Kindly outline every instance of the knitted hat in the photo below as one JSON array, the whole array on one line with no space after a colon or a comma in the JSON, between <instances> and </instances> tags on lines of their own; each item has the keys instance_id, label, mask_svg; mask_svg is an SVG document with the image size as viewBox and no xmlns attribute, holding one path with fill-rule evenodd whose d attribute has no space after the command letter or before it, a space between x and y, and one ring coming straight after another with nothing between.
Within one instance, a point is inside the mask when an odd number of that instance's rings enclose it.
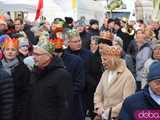
<instances>
[{"instance_id":1,"label":"knitted hat","mask_svg":"<svg viewBox=\"0 0 160 120\"><path fill-rule=\"evenodd\" d=\"M152 64L151 65L149 69L149 72L147 78L148 82L155 80L160 80L160 62L155 62Z\"/></svg>"}]
</instances>

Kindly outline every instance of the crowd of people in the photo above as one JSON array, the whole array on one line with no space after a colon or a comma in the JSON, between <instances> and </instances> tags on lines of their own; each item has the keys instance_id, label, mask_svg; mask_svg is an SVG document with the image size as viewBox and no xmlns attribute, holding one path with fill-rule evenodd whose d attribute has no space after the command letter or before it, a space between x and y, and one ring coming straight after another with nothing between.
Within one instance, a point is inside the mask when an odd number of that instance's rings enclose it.
<instances>
[{"instance_id":1,"label":"crowd of people","mask_svg":"<svg viewBox=\"0 0 160 120\"><path fill-rule=\"evenodd\" d=\"M45 19L33 25L30 21L25 21L20 18L13 20L4 16L0 16L0 120L85 120L87 116L92 120L135 120L143 110L156 110L156 112L160 113L160 24L156 21L147 24L142 20L130 21L125 17L114 19L105 16L104 21L101 27L97 19L93 19L89 20L89 24L86 24L85 17L81 17L78 21L74 21L71 17L59 18L55 18L50 25ZM153 117L160 118L160 114L159 114Z\"/></svg>"}]
</instances>

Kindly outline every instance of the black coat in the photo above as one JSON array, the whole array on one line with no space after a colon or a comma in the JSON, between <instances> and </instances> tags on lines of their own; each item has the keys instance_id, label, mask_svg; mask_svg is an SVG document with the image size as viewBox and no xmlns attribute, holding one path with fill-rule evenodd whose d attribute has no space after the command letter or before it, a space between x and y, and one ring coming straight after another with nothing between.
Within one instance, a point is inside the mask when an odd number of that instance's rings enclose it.
<instances>
[{"instance_id":1,"label":"black coat","mask_svg":"<svg viewBox=\"0 0 160 120\"><path fill-rule=\"evenodd\" d=\"M73 81L72 83L73 85L73 113L75 113L71 116L73 116L73 120L83 120L84 113L83 112L84 108L83 107L83 97L82 95L84 91L85 85L85 73L84 64L81 58L78 56L64 52L62 56L63 62L64 60L64 65L65 65L67 70L71 73Z\"/></svg>"},{"instance_id":2,"label":"black coat","mask_svg":"<svg viewBox=\"0 0 160 120\"><path fill-rule=\"evenodd\" d=\"M82 48L90 49L91 36L88 32L84 31L80 33L80 37L82 41Z\"/></svg>"},{"instance_id":3,"label":"black coat","mask_svg":"<svg viewBox=\"0 0 160 120\"><path fill-rule=\"evenodd\" d=\"M30 76L30 72L26 65L22 62L19 59L19 63L11 70L11 75L8 74L8 78L11 78L11 80L9 79L6 81L3 82L9 87L5 90L9 91L7 93L9 94L10 92L10 95L6 96L10 98L11 99L7 101L7 98L5 103L7 103L11 105L9 105L7 106L11 108L9 109L13 109L13 116L12 120L28 120L27 118L29 110L28 108L29 102L29 92ZM4 69L2 63L0 63L1 64L1 68ZM3 77L6 73L4 71ZM11 103L13 100L14 102L13 101L12 106ZM4 82L8 82L8 84L6 83Z\"/></svg>"},{"instance_id":4,"label":"black coat","mask_svg":"<svg viewBox=\"0 0 160 120\"><path fill-rule=\"evenodd\" d=\"M25 64L20 61L18 65L12 70L12 76L14 83L14 91L15 101L14 108L15 120L28 120L27 117L28 119L28 115L29 109L28 107L29 103L29 96L30 98L29 94L30 80L30 72L28 68Z\"/></svg>"},{"instance_id":5,"label":"black coat","mask_svg":"<svg viewBox=\"0 0 160 120\"><path fill-rule=\"evenodd\" d=\"M13 80L9 75L3 68L1 64L0 66L0 120L13 120L13 113L14 97L14 87ZM6 109L7 108L9 109Z\"/></svg>"},{"instance_id":6,"label":"black coat","mask_svg":"<svg viewBox=\"0 0 160 120\"><path fill-rule=\"evenodd\" d=\"M63 65L58 61L61 59L55 60L58 58L54 58L54 59L47 67L40 71L39 69L35 70L33 77L32 86L31 93L32 91L31 106L31 119L29 120L72 120L70 119L71 113L71 108L72 94L72 82L71 75L65 70Z\"/></svg>"},{"instance_id":7,"label":"black coat","mask_svg":"<svg viewBox=\"0 0 160 120\"><path fill-rule=\"evenodd\" d=\"M83 49L83 48L78 51L73 51L69 48L65 51L72 54L77 55L81 57L84 63L85 67L85 82L84 101L85 105L84 106L85 109L83 110L90 109L92 112L93 110L93 98L96 87L99 81L100 76L101 72L100 73L101 69L100 71L101 68L100 63L101 62L99 58L95 58L97 57L101 57L99 55L95 56L88 50L87 49Z\"/></svg>"},{"instance_id":8,"label":"black coat","mask_svg":"<svg viewBox=\"0 0 160 120\"><path fill-rule=\"evenodd\" d=\"M144 110L150 110L148 109L157 110L155 109L159 110L160 109L160 105L159 105L151 98L148 88L148 86L146 86L143 90L139 92L134 95L130 96L131 97L126 98L123 104L120 114L120 120L136 120L135 115L136 111L141 110L141 111Z\"/></svg>"}]
</instances>

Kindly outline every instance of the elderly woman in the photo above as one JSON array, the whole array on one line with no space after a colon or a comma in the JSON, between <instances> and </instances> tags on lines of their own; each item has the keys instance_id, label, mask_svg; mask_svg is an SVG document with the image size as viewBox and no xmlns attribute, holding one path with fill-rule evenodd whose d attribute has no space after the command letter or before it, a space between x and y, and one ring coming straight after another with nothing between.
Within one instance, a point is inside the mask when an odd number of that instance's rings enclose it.
<instances>
[{"instance_id":1,"label":"elderly woman","mask_svg":"<svg viewBox=\"0 0 160 120\"><path fill-rule=\"evenodd\" d=\"M97 87L94 97L94 105L95 111L97 114L96 118L94 119L107 119L105 120L112 119L118 119L118 115L121 108L123 102L126 97L130 95L134 94L134 93L136 89L135 79L134 78L130 71L128 70L124 61L120 58L122 49L120 47L116 46L109 46L102 44L100 46L102 58L102 62L105 68L106 69L102 75L101 79Z\"/></svg>"}]
</instances>

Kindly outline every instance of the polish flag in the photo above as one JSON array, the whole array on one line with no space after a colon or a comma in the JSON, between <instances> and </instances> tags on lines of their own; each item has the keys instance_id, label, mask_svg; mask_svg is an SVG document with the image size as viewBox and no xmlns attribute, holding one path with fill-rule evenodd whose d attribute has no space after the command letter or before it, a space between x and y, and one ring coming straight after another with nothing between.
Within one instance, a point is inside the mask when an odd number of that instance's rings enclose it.
<instances>
[{"instance_id":1,"label":"polish flag","mask_svg":"<svg viewBox=\"0 0 160 120\"><path fill-rule=\"evenodd\" d=\"M39 1L36 13L35 22L42 14L43 4L43 0L39 0Z\"/></svg>"}]
</instances>

